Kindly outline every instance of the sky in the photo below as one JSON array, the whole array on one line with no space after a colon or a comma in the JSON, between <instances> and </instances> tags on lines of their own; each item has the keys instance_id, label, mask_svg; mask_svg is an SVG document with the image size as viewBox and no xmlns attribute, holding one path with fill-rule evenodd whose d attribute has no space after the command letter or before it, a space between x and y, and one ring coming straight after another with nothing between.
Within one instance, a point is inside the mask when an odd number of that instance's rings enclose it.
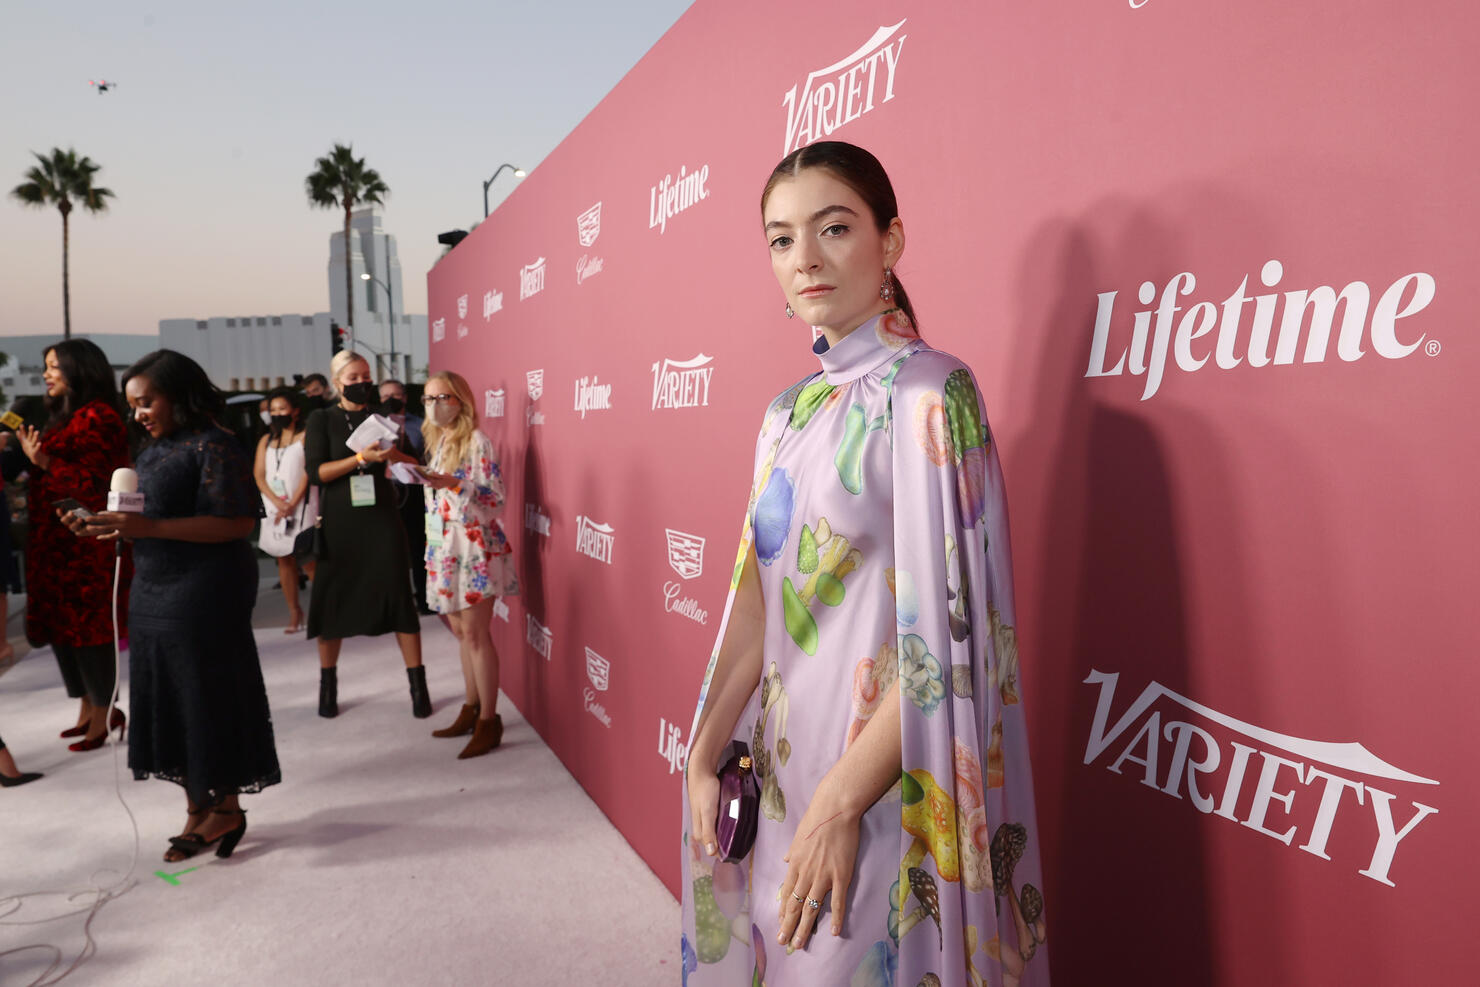
<instances>
[{"instance_id":1,"label":"sky","mask_svg":"<svg viewBox=\"0 0 1480 987\"><path fill-rule=\"evenodd\" d=\"M690 0L504 0L392 3L375 0L262 0L249 4L6 1L0 38L0 332L0 336L62 332L62 231L59 211L25 206L9 196L39 153L70 146L102 166L96 181L117 195L105 213L72 212L70 240L72 330L156 334L160 319L328 311L328 238L342 227L342 211L310 208L303 180L334 143L348 143L389 185L383 224L398 240L406 312L426 313L425 273L442 253L436 235L482 219L482 183L505 161L532 171L688 8ZM505 169L489 192L494 208L519 180ZM118 88L99 94L88 82L112 80Z\"/></svg>"}]
</instances>

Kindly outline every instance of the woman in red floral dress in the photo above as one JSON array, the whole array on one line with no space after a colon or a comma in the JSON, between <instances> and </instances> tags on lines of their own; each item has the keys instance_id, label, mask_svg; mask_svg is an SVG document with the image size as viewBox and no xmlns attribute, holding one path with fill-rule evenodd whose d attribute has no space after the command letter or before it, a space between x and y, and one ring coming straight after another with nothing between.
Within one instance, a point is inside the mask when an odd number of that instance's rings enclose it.
<instances>
[{"instance_id":1,"label":"woman in red floral dress","mask_svg":"<svg viewBox=\"0 0 1480 987\"><path fill-rule=\"evenodd\" d=\"M111 608L114 551L110 544L74 537L58 519L53 502L72 497L94 512L104 510L113 469L129 465L124 422L118 410L118 393L112 368L99 346L84 338L57 342L45 352L44 382L50 419L44 430L22 425L19 434L23 450L32 463L28 493L30 527L26 555L27 637L33 646L52 645L69 696L82 700L77 722L62 737L84 737L70 748L83 751L101 746L111 726L123 727L123 713L115 709L112 724L105 721L116 685ZM129 565L125 557L119 597L120 622L127 612Z\"/></svg>"}]
</instances>

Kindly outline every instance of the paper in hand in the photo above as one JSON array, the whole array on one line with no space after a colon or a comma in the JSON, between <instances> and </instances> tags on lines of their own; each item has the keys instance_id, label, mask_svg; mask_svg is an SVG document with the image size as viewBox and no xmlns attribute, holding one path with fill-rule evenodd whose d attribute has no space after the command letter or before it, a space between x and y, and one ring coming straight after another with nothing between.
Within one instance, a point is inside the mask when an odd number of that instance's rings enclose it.
<instances>
[{"instance_id":1,"label":"paper in hand","mask_svg":"<svg viewBox=\"0 0 1480 987\"><path fill-rule=\"evenodd\" d=\"M404 484L426 484L427 480L422 468L413 464L400 462L395 462L390 464L388 471L391 479Z\"/></svg>"},{"instance_id":2,"label":"paper in hand","mask_svg":"<svg viewBox=\"0 0 1480 987\"><path fill-rule=\"evenodd\" d=\"M393 445L399 433L397 426L383 415L371 414L364 422L353 431L346 441L348 448L354 452L361 452L369 448L387 449Z\"/></svg>"}]
</instances>

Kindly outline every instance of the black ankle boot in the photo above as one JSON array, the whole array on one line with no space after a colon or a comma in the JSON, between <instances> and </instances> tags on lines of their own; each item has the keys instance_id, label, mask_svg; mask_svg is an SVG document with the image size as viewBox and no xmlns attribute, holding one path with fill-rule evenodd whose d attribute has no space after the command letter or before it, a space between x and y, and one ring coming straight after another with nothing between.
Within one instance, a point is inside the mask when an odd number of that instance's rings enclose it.
<instances>
[{"instance_id":1,"label":"black ankle boot","mask_svg":"<svg viewBox=\"0 0 1480 987\"><path fill-rule=\"evenodd\" d=\"M338 713L337 698L337 668L321 668L318 714L322 717L329 718L336 717Z\"/></svg>"},{"instance_id":2,"label":"black ankle boot","mask_svg":"<svg viewBox=\"0 0 1480 987\"><path fill-rule=\"evenodd\" d=\"M425 718L430 716L432 711L426 680L424 666L418 666L407 669L413 706L413 715L417 718Z\"/></svg>"}]
</instances>

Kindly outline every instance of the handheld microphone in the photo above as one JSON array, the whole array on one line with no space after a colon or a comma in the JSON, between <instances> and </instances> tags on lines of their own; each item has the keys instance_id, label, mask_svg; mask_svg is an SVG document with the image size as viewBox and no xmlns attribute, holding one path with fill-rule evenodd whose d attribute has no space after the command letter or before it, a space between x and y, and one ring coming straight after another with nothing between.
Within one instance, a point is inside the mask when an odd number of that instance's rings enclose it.
<instances>
[{"instance_id":1,"label":"handheld microphone","mask_svg":"<svg viewBox=\"0 0 1480 987\"><path fill-rule=\"evenodd\" d=\"M0 425L8 429L13 432L18 430L24 423L24 419L18 414L17 410L21 403L18 399L11 407L11 408L0 415Z\"/></svg>"},{"instance_id":2,"label":"handheld microphone","mask_svg":"<svg viewBox=\"0 0 1480 987\"><path fill-rule=\"evenodd\" d=\"M115 512L140 513L144 510L144 495L138 492L138 479L136 471L131 468L118 468L112 474L107 502L107 510Z\"/></svg>"}]
</instances>

